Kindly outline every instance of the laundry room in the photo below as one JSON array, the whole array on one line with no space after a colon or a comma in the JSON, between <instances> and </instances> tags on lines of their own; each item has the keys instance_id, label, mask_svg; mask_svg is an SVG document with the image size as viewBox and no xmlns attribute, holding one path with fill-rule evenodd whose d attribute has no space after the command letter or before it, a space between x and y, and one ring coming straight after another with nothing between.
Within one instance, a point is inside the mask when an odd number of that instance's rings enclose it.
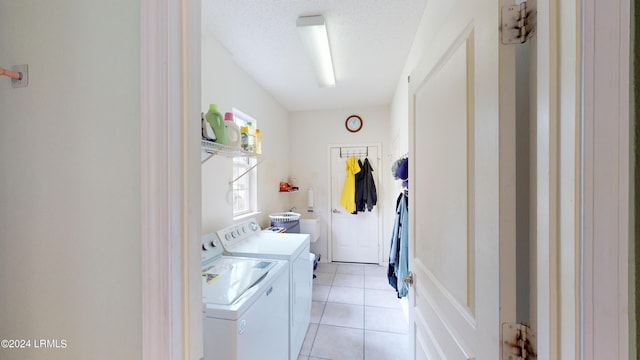
<instances>
[{"instance_id":1,"label":"laundry room","mask_svg":"<svg viewBox=\"0 0 640 360\"><path fill-rule=\"evenodd\" d=\"M251 230L254 220L264 232L307 233L306 222L314 223L307 246L315 262L310 306L305 313L309 315L302 338L289 340L294 344L290 359L325 358L401 358L408 347L407 339L406 304L391 285L387 274L398 196L406 190L406 184L395 175L397 161L405 159L408 151L407 125L393 120L392 109L393 95L424 6L424 1L413 1L399 7L380 3L368 10L369 18L361 8L327 2L320 6L295 1L275 4L204 1L202 5L202 71L201 117L203 140L201 157L202 185L202 231L204 236L218 239L227 255L248 255L229 243L250 241L246 234L261 235ZM299 21L319 14L332 35L330 39L336 83L325 87L314 71L314 58L306 51ZM353 199L352 206L343 202L345 189L350 181L356 186L354 165L370 178L367 195L355 194L366 188L360 183L347 198ZM211 340L215 315L205 316L205 358L221 347ZM392 339L405 347L392 355L393 350L380 345L383 338ZM353 339L339 346L331 346L340 339ZM217 332L221 342L234 342ZM373 41L356 41L365 35ZM215 247L206 239L202 246ZM293 287L301 292L301 283Z\"/></svg>"},{"instance_id":2,"label":"laundry room","mask_svg":"<svg viewBox=\"0 0 640 360\"><path fill-rule=\"evenodd\" d=\"M323 221L323 230L316 250L326 255L327 223L330 200L330 187L329 158L331 146L353 147L375 145L379 148L374 169L378 179L379 207L383 209L385 202L393 201L401 184L394 182L390 167L397 154L406 153L407 144L401 145L397 134L393 145L399 149L391 150L391 135L399 132L391 122L389 98L374 105L362 105L313 110L290 110L285 107L259 83L234 62L233 55L208 31L204 31L202 46L202 88L202 111L206 113L211 103L215 103L221 113L237 111L247 115L254 119L262 135L262 153L257 166L252 170L256 175L257 204L253 210L264 226L270 213L283 211L295 208L297 212L306 213L310 211ZM229 192L232 188L232 157L213 156L202 164L203 233L231 224L234 219L233 203ZM361 130L355 133L349 132L345 125L346 118L354 114L359 116L363 123ZM282 182L290 182L295 179L296 192L281 192L278 185ZM313 189L313 204L311 210L308 205L308 189ZM318 107L313 101L306 101L303 109ZM382 209L382 217L392 217L392 213L385 214ZM291 28L295 31L295 18ZM328 92L333 89L319 89Z\"/></svg>"},{"instance_id":3,"label":"laundry room","mask_svg":"<svg viewBox=\"0 0 640 360\"><path fill-rule=\"evenodd\" d=\"M489 359L534 354L539 358L635 358L637 326L635 259L628 254L639 254L629 230L639 221L631 206L638 172L629 134L636 133L636 88L638 25L628 0L507 1L485 0L212 0L61 0L0 0L0 351L1 360L46 359L143 360L196 359L404 359L461 358ZM303 45L300 27L326 25L336 85L317 79L313 59ZM370 174L376 195L358 203L358 182L362 173ZM230 129L223 134L201 127L204 123Z\"/></svg>"},{"instance_id":4,"label":"laundry room","mask_svg":"<svg viewBox=\"0 0 640 360\"><path fill-rule=\"evenodd\" d=\"M215 104L220 114L230 113L248 119L259 129L262 139L262 150L244 171L234 173L234 155L213 155L204 159L202 165L202 232L207 233L232 224L239 219L254 216L262 226L270 225L269 214L292 210L306 218L319 219L320 233L311 250L325 257L321 261L331 261L329 238L332 211L342 211L337 198L333 202L331 191L341 191L344 183L332 184L332 177L345 176L347 168L337 169L331 162L331 148L343 151L338 155L345 163L350 150L361 161L368 159L372 166L377 196L376 210L378 219L373 227L379 228L380 250L376 257L366 262L382 264L386 258L397 196L402 189L402 182L395 179L391 171L391 165L407 151L408 139L403 130L407 125L392 121L391 101L398 78L385 79L386 90L375 89L369 99L365 93L347 97L352 90L343 87L356 87L355 81L380 82L379 77L361 72L351 76L346 72L359 62L384 60L368 59L376 52L368 45L361 48L368 53L351 58L359 49L340 53L339 49L349 43L336 36L332 43L337 85L333 87L321 87L316 81L311 57L305 52L296 28L296 13L308 14L313 5L297 9L272 11L288 18L259 18L238 19L232 15L241 12L245 18L261 12L261 7L248 13L245 7L232 2L203 2L202 63L202 111L205 116L211 104ZM281 37L283 32L292 44L278 45L296 56L294 60L278 59L273 51L260 55L248 66L252 53L261 54L261 48ZM398 63L394 72L400 72L420 16L413 16L411 26L406 26L407 38L395 46L405 54L391 59L391 63ZM248 206L243 210L234 209L234 199L238 200L235 182L248 183L255 200L247 200ZM291 100L271 89L273 77L282 76L280 88L291 87L286 94L305 91ZM345 124L350 116L357 116L363 125L356 131L350 131ZM355 15L345 13L334 15L336 19L327 20L327 26L341 27L337 19ZM259 41L248 41L238 36L257 36L266 29L273 30L273 34L266 33ZM304 74L289 74L281 72L292 61L299 64L293 70ZM297 191L279 191L281 182L290 183ZM246 70L246 66L264 78L258 79ZM374 20L363 21L370 27L377 26ZM221 13L230 14L220 19L214 15ZM389 43L398 33L385 37ZM231 44L221 43L220 36ZM372 29L361 29L363 34ZM270 67L269 74L262 69ZM361 212L352 217L357 220ZM398 21L407 22L406 17Z\"/></svg>"}]
</instances>

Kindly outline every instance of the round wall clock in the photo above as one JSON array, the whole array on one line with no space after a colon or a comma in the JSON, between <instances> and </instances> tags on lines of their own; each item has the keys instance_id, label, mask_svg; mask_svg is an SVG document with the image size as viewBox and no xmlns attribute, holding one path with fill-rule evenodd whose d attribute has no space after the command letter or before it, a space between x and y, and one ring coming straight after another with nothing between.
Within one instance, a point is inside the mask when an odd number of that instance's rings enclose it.
<instances>
[{"instance_id":1,"label":"round wall clock","mask_svg":"<svg viewBox=\"0 0 640 360\"><path fill-rule=\"evenodd\" d=\"M356 115L351 115L346 119L345 124L345 126L348 131L354 133L360 131L363 125L363 122L360 116Z\"/></svg>"}]
</instances>

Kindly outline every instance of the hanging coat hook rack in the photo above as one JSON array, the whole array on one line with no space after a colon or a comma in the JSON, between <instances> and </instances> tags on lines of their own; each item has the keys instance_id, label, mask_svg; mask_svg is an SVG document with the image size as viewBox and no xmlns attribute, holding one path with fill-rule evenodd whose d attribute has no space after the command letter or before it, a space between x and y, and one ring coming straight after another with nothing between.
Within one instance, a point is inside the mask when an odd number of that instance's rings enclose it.
<instances>
[{"instance_id":1,"label":"hanging coat hook rack","mask_svg":"<svg viewBox=\"0 0 640 360\"><path fill-rule=\"evenodd\" d=\"M28 65L24 64L26 65L21 65L13 66L12 70L10 70L0 67L0 75L6 76L12 79L12 87L16 88L21 87L26 87L28 84Z\"/></svg>"},{"instance_id":2,"label":"hanging coat hook rack","mask_svg":"<svg viewBox=\"0 0 640 360\"><path fill-rule=\"evenodd\" d=\"M358 157L368 157L368 147L340 147L340 158L351 157L353 156Z\"/></svg>"}]
</instances>

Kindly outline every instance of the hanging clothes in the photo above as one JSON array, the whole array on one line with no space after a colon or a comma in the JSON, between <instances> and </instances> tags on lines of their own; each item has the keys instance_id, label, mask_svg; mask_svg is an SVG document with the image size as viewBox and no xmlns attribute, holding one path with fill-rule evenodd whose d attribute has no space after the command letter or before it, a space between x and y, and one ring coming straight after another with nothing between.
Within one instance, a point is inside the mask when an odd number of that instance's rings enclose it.
<instances>
[{"instance_id":1,"label":"hanging clothes","mask_svg":"<svg viewBox=\"0 0 640 360\"><path fill-rule=\"evenodd\" d=\"M389 264L387 273L389 284L396 290L398 298L406 297L408 290L408 286L401 280L409 275L408 265L408 195L403 191L397 200L396 214L394 224L391 240L389 258Z\"/></svg>"},{"instance_id":2,"label":"hanging clothes","mask_svg":"<svg viewBox=\"0 0 640 360\"><path fill-rule=\"evenodd\" d=\"M356 215L358 211L364 211L364 206L362 202L364 187L365 172L364 170L362 161L358 158L358 164L361 170L361 171L355 174L355 193L354 200L356 205L356 209L351 213Z\"/></svg>"},{"instance_id":3,"label":"hanging clothes","mask_svg":"<svg viewBox=\"0 0 640 360\"><path fill-rule=\"evenodd\" d=\"M344 207L348 212L352 213L356 211L355 194L356 189L355 186L355 174L359 173L361 169L358 163L358 160L354 155L346 160L346 175L340 199L340 205Z\"/></svg>"},{"instance_id":4,"label":"hanging clothes","mask_svg":"<svg viewBox=\"0 0 640 360\"><path fill-rule=\"evenodd\" d=\"M403 158L397 162L397 165L395 175L396 179L399 179L403 181L403 184L402 184L404 188L408 188L408 158Z\"/></svg>"},{"instance_id":5,"label":"hanging clothes","mask_svg":"<svg viewBox=\"0 0 640 360\"><path fill-rule=\"evenodd\" d=\"M359 159L359 164L361 168L361 172L356 175L356 188L355 199L357 211L364 212L365 208L370 212L377 203L377 195L376 188L372 172L374 171L367 157L365 159L363 165Z\"/></svg>"}]
</instances>

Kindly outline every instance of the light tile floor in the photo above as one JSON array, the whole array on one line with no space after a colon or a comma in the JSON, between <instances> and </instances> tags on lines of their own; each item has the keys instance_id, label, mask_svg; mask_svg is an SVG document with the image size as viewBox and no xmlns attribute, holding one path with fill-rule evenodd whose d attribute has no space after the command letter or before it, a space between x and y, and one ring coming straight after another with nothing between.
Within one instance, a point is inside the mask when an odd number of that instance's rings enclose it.
<instances>
[{"instance_id":1,"label":"light tile floor","mask_svg":"<svg viewBox=\"0 0 640 360\"><path fill-rule=\"evenodd\" d=\"M386 273L387 267L362 264L319 263L315 273L311 320L298 360L403 360L408 358L408 328L402 308L395 291L388 283Z\"/></svg>"}]
</instances>

